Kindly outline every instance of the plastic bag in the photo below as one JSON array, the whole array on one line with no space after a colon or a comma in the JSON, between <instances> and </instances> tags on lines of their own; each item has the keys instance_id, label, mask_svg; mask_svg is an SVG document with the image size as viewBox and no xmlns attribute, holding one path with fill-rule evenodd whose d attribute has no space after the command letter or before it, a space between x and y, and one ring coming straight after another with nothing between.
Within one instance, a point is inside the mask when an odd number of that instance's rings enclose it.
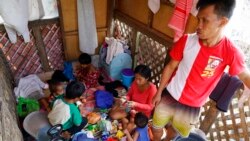
<instances>
[{"instance_id":1,"label":"plastic bag","mask_svg":"<svg viewBox=\"0 0 250 141\"><path fill-rule=\"evenodd\" d=\"M39 102L36 100L27 98L19 97L18 99L17 110L18 116L23 117L27 116L30 113L34 111L38 111L40 109Z\"/></svg>"},{"instance_id":2,"label":"plastic bag","mask_svg":"<svg viewBox=\"0 0 250 141\"><path fill-rule=\"evenodd\" d=\"M95 93L96 105L98 108L107 109L112 107L114 100L113 95L109 92L101 90L97 90Z\"/></svg>"}]
</instances>

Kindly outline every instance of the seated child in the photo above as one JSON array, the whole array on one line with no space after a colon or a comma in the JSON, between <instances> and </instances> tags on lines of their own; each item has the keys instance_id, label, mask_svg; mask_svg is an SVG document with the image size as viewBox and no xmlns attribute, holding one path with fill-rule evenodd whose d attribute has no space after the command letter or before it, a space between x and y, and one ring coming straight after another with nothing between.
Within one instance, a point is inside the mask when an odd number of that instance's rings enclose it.
<instances>
[{"instance_id":1,"label":"seated child","mask_svg":"<svg viewBox=\"0 0 250 141\"><path fill-rule=\"evenodd\" d=\"M63 97L65 92L65 87L67 84L69 80L67 78L63 73L62 71L58 70L57 70L53 73L52 78L52 79L47 81L47 82L49 85L50 95L47 97L40 99L39 101L42 107L48 112L50 112L52 107L53 102L57 99Z\"/></svg>"},{"instance_id":2,"label":"seated child","mask_svg":"<svg viewBox=\"0 0 250 141\"><path fill-rule=\"evenodd\" d=\"M149 80L151 76L151 71L149 67L145 65L140 65L136 67L134 71L135 75L135 79L132 84L125 98L122 98L119 103L110 110L110 112L109 116L113 119L122 119L123 124L123 128L126 128L128 120L126 122L127 113L125 113L131 111L129 115L132 115L130 119L131 127L133 124L133 115L137 112L143 112L149 118L154 107L153 103L152 105L152 100L157 90L155 85L149 81ZM126 106L124 108L123 104L124 105Z\"/></svg>"},{"instance_id":3,"label":"seated child","mask_svg":"<svg viewBox=\"0 0 250 141\"><path fill-rule=\"evenodd\" d=\"M95 68L91 63L91 57L90 55L86 53L82 53L79 57L79 59L78 59L80 64L79 68L76 69L76 74L75 72L76 78L77 80L84 83L87 89L90 88L96 88L94 87L98 86L98 80L100 75L100 71Z\"/></svg>"},{"instance_id":4,"label":"seated child","mask_svg":"<svg viewBox=\"0 0 250 141\"><path fill-rule=\"evenodd\" d=\"M82 130L87 123L87 119L84 117L82 117L78 108L75 103L79 100L80 96L84 93L85 89L84 85L81 82L77 81L73 81L69 83L66 88L66 93L64 97L60 99L58 99L54 102L53 107L51 111L48 115L48 118L50 122L53 126L57 124L62 124L63 128L64 131L69 134L72 135Z\"/></svg>"},{"instance_id":5,"label":"seated child","mask_svg":"<svg viewBox=\"0 0 250 141\"><path fill-rule=\"evenodd\" d=\"M137 112L139 113L136 113L134 121L136 126L135 131L132 137L127 129L124 130L124 134L125 133L127 137L127 141L150 141L148 130L148 117L144 114L141 112Z\"/></svg>"}]
</instances>

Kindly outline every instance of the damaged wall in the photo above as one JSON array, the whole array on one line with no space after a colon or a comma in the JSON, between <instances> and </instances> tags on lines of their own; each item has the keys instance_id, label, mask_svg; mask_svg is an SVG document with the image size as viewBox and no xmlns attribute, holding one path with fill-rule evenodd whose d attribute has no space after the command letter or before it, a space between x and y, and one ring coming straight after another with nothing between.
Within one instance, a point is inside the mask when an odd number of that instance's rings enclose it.
<instances>
[{"instance_id":1,"label":"damaged wall","mask_svg":"<svg viewBox=\"0 0 250 141\"><path fill-rule=\"evenodd\" d=\"M18 120L16 114L16 104L13 92L13 78L7 62L5 59L3 52L0 49L0 141L23 141L23 137L21 132L18 126Z\"/></svg>"}]
</instances>

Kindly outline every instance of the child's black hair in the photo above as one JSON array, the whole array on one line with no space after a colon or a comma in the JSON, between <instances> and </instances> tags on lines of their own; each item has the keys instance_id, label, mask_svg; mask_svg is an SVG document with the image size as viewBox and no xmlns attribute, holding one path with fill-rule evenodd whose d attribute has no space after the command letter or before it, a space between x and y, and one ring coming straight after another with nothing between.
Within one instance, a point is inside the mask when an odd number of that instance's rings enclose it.
<instances>
[{"instance_id":1,"label":"child's black hair","mask_svg":"<svg viewBox=\"0 0 250 141\"><path fill-rule=\"evenodd\" d=\"M139 74L145 78L148 79L150 79L151 75L151 70L148 66L144 65L139 65L135 68L134 72L135 74Z\"/></svg>"},{"instance_id":2,"label":"child's black hair","mask_svg":"<svg viewBox=\"0 0 250 141\"><path fill-rule=\"evenodd\" d=\"M69 79L64 75L63 71L59 70L55 70L52 76L52 79L55 80L59 81L60 82L69 82Z\"/></svg>"},{"instance_id":3,"label":"child's black hair","mask_svg":"<svg viewBox=\"0 0 250 141\"><path fill-rule=\"evenodd\" d=\"M142 128L144 128L148 123L148 118L144 113L140 112L136 113L135 117L135 121L134 121L137 127Z\"/></svg>"},{"instance_id":4,"label":"child's black hair","mask_svg":"<svg viewBox=\"0 0 250 141\"><path fill-rule=\"evenodd\" d=\"M79 98L85 91L85 86L79 81L72 81L67 85L66 89L66 93L65 97L69 99Z\"/></svg>"},{"instance_id":5,"label":"child's black hair","mask_svg":"<svg viewBox=\"0 0 250 141\"><path fill-rule=\"evenodd\" d=\"M91 61L91 56L90 55L86 53L82 53L79 57L78 60L80 63L81 64L90 64L92 60Z\"/></svg>"}]
</instances>

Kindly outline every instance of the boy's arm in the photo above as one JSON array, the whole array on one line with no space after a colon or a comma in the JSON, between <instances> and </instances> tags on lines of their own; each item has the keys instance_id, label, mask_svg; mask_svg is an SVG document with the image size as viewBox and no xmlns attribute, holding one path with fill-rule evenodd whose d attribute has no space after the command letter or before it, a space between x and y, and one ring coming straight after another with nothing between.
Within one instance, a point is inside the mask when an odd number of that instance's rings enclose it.
<instances>
[{"instance_id":1,"label":"boy's arm","mask_svg":"<svg viewBox=\"0 0 250 141\"><path fill-rule=\"evenodd\" d=\"M41 105L41 106L45 108L47 112L50 112L51 110L50 106L47 100L47 98L41 98L39 101L39 102Z\"/></svg>"},{"instance_id":2,"label":"boy's arm","mask_svg":"<svg viewBox=\"0 0 250 141\"><path fill-rule=\"evenodd\" d=\"M127 141L137 141L137 140L139 136L139 134L136 130L134 133L133 137L132 137L127 129L126 128L123 132L125 133L127 137Z\"/></svg>"},{"instance_id":3,"label":"boy's arm","mask_svg":"<svg viewBox=\"0 0 250 141\"><path fill-rule=\"evenodd\" d=\"M239 79L242 80L245 85L250 89L250 73L248 69L245 69L244 71L239 74L238 75Z\"/></svg>"},{"instance_id":4,"label":"boy's arm","mask_svg":"<svg viewBox=\"0 0 250 141\"><path fill-rule=\"evenodd\" d=\"M80 126L82 122L82 117L78 108L79 107L75 107L73 113L72 117L73 115L73 122L75 126Z\"/></svg>"}]
</instances>

